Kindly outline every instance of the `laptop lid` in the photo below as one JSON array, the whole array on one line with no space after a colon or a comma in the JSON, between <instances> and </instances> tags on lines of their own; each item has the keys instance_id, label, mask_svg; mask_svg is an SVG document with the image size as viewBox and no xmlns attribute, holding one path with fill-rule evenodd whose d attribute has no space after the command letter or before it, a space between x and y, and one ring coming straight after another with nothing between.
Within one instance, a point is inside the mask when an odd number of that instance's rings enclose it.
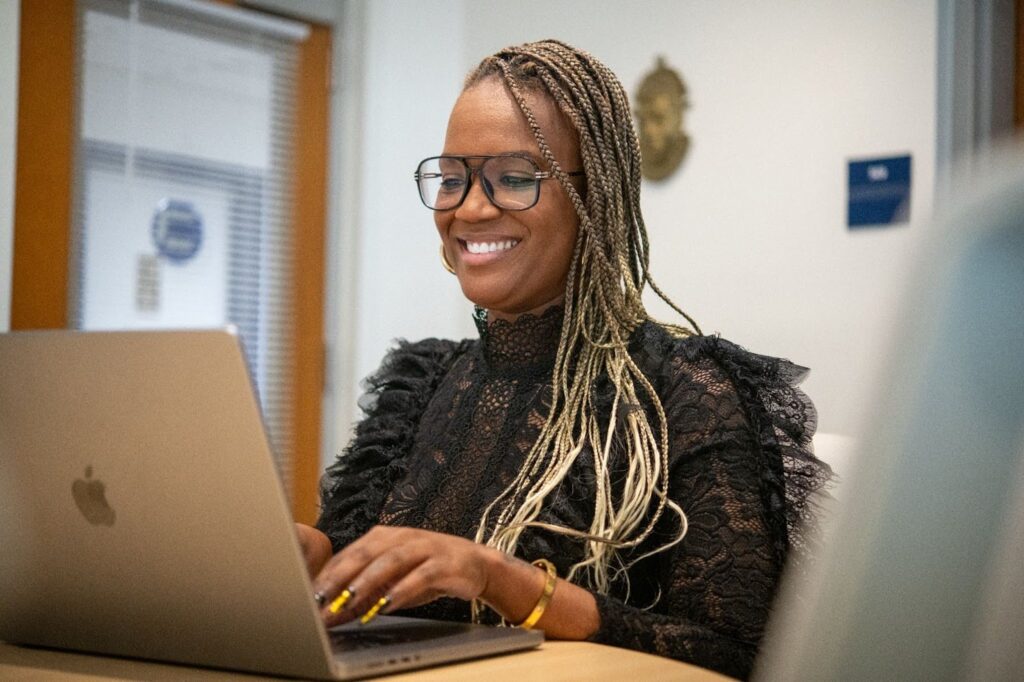
<instances>
[{"instance_id":1,"label":"laptop lid","mask_svg":"<svg viewBox=\"0 0 1024 682\"><path fill-rule=\"evenodd\" d=\"M0 335L0 572L0 640L92 652L312 678L377 673L533 646L542 640L540 633L506 629L450 627L433 641L399 645L398 654L360 649L334 658L316 606L237 336L225 331L101 332L49 331ZM382 619L374 626L401 636L403 623Z\"/></svg>"},{"instance_id":2,"label":"laptop lid","mask_svg":"<svg viewBox=\"0 0 1024 682\"><path fill-rule=\"evenodd\" d=\"M25 332L0 336L0 517L0 592L0 640L94 652L313 677L329 676L328 645L312 600L283 491L272 460L237 338L222 331L190 332Z\"/></svg>"}]
</instances>

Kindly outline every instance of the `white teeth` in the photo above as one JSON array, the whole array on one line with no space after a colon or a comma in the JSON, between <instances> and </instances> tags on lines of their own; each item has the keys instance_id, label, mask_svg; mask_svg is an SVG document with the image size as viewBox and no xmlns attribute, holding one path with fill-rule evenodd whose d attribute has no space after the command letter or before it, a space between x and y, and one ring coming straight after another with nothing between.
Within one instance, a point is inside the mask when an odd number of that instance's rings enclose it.
<instances>
[{"instance_id":1,"label":"white teeth","mask_svg":"<svg viewBox=\"0 0 1024 682\"><path fill-rule=\"evenodd\" d=\"M502 242L465 242L467 250L473 254L493 253L510 249L517 245L520 241L516 240L507 240Z\"/></svg>"}]
</instances>

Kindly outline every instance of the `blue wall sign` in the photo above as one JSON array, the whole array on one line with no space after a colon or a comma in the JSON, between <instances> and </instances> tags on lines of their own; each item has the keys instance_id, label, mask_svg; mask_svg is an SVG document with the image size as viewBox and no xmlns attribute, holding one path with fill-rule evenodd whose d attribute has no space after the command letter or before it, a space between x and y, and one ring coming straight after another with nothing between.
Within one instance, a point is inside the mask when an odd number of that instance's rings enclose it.
<instances>
[{"instance_id":1,"label":"blue wall sign","mask_svg":"<svg viewBox=\"0 0 1024 682\"><path fill-rule=\"evenodd\" d=\"M905 223L909 222L911 190L911 156L904 156L854 161L849 161L848 176L848 228L855 228Z\"/></svg>"},{"instance_id":2,"label":"blue wall sign","mask_svg":"<svg viewBox=\"0 0 1024 682\"><path fill-rule=\"evenodd\" d=\"M151 229L152 237L160 255L175 263L183 263L194 257L201 246L203 233L202 217L191 203L179 200L164 199L159 202L153 218Z\"/></svg>"}]
</instances>

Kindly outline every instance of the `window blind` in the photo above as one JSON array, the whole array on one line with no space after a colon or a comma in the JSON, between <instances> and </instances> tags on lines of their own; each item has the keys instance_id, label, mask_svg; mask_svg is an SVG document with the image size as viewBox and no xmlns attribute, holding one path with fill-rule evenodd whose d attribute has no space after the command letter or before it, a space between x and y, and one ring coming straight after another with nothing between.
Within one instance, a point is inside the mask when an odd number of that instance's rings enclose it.
<instances>
[{"instance_id":1,"label":"window blind","mask_svg":"<svg viewBox=\"0 0 1024 682\"><path fill-rule=\"evenodd\" d=\"M241 336L285 489L291 491L292 415L292 202L291 191L298 43L307 34L305 25L243 10L187 0L81 0L79 5L78 128L72 258L71 321L79 329L195 328L234 325Z\"/></svg>"}]
</instances>

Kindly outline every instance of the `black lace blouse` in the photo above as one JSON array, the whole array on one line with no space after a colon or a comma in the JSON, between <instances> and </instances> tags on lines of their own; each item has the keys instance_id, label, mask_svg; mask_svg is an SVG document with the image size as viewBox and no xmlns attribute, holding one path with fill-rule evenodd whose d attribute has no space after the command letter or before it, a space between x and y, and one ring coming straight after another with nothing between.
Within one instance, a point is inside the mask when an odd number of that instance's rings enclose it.
<instances>
[{"instance_id":1,"label":"black lace blouse","mask_svg":"<svg viewBox=\"0 0 1024 682\"><path fill-rule=\"evenodd\" d=\"M676 658L738 677L749 676L786 556L801 544L795 529L811 510L810 497L829 477L829 469L810 453L815 416L812 404L794 385L805 370L783 360L754 355L716 336L677 338L650 321L634 331L629 349L660 397L669 421L670 496L686 513L690 529L675 547L633 563L628 581L618 581L608 595L595 594L602 625L592 640ZM367 383L363 418L352 442L323 478L321 528L337 551L377 524L412 526L472 538L484 509L514 478L544 423L551 395L550 379L563 315L556 307L541 315L481 324L481 339L456 342L435 339L398 344ZM594 495L593 461L586 450L546 505L540 520L581 529L590 528ZM517 552L524 560L550 559L563 577L584 554L579 542L542 529L524 532ZM470 619L470 604L446 597L403 614L461 621ZM666 513L655 533L632 556L641 556L673 537L679 520ZM605 380L594 384L597 405L610 405L613 387Z\"/></svg>"}]
</instances>

